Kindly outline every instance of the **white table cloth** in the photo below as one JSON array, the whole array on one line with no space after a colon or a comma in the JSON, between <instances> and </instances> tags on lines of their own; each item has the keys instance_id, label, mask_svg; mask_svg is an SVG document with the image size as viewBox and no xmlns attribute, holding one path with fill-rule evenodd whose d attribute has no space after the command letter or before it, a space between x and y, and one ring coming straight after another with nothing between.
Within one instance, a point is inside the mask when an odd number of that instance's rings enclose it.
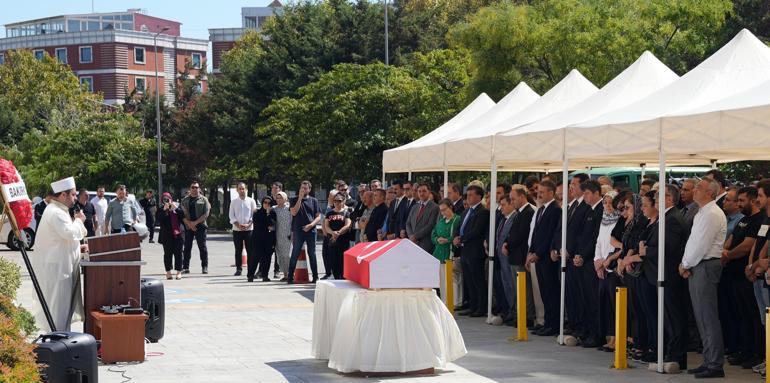
<instances>
[{"instance_id":1,"label":"white table cloth","mask_svg":"<svg viewBox=\"0 0 770 383\"><path fill-rule=\"evenodd\" d=\"M435 368L444 368L446 364L463 356L467 353L462 336L454 319L433 290L368 290L348 281L321 281L316 285L313 323L312 354L316 359L329 359L329 367L344 373L359 371L372 372L404 372Z\"/></svg>"}]
</instances>

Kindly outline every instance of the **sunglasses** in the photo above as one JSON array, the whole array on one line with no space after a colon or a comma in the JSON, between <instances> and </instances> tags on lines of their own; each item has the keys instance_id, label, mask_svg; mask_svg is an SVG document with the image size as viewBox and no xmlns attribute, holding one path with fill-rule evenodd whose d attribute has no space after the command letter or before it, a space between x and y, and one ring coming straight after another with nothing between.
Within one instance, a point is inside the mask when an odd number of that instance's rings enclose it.
<instances>
[{"instance_id":1,"label":"sunglasses","mask_svg":"<svg viewBox=\"0 0 770 383\"><path fill-rule=\"evenodd\" d=\"M199 186L192 186L191 189L199 189Z\"/></svg>"}]
</instances>

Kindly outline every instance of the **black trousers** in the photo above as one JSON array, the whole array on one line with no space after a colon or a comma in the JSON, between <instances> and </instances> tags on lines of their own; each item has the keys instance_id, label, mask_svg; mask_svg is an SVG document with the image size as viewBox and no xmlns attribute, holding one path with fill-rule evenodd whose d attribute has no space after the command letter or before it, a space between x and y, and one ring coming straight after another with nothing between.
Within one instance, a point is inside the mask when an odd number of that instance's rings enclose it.
<instances>
[{"instance_id":1,"label":"black trousers","mask_svg":"<svg viewBox=\"0 0 770 383\"><path fill-rule=\"evenodd\" d=\"M759 318L759 311L753 291L753 283L744 278L735 278L732 283L733 300L737 309L736 316L737 322L728 324L732 327L737 328L738 335L738 351L750 356L762 356L762 344L764 339L761 322Z\"/></svg>"},{"instance_id":2,"label":"black trousers","mask_svg":"<svg viewBox=\"0 0 770 383\"><path fill-rule=\"evenodd\" d=\"M485 258L482 254L469 254L466 250L461 258L461 263L464 280L468 281L469 291L469 308L472 313L482 312L486 312L487 290L485 286L484 266Z\"/></svg>"},{"instance_id":3,"label":"black trousers","mask_svg":"<svg viewBox=\"0 0 770 383\"><path fill-rule=\"evenodd\" d=\"M274 237L266 233L260 233L256 235L252 235L252 254L247 256L248 269L247 272L247 278L252 280L255 276L255 272L257 278L267 278L268 276L271 259L274 247Z\"/></svg>"},{"instance_id":4,"label":"black trousers","mask_svg":"<svg viewBox=\"0 0 770 383\"><path fill-rule=\"evenodd\" d=\"M686 368L687 364L687 351L688 333L689 329L688 324L688 309L689 293L687 281L678 276L672 277L667 277L666 284L664 291L664 325L666 352L668 361L678 362L682 369Z\"/></svg>"},{"instance_id":5,"label":"black trousers","mask_svg":"<svg viewBox=\"0 0 770 383\"><path fill-rule=\"evenodd\" d=\"M585 259L585 263L581 267L577 267L579 274L580 281L578 283L581 295L579 303L582 305L581 314L582 329L586 339L595 339L600 340L604 337L600 330L599 297L599 279L596 273L593 262L593 258Z\"/></svg>"},{"instance_id":6,"label":"black trousers","mask_svg":"<svg viewBox=\"0 0 770 383\"><path fill-rule=\"evenodd\" d=\"M739 323L739 319L736 316L737 312L737 308L733 299L733 285L735 277L731 274L723 270L717 290L718 302L718 308L719 316L724 342L725 351L735 352L739 345L739 335L738 328L735 324Z\"/></svg>"},{"instance_id":7,"label":"black trousers","mask_svg":"<svg viewBox=\"0 0 770 383\"><path fill-rule=\"evenodd\" d=\"M325 270L325 277L330 277L332 274L332 269L329 248L329 241L328 237L324 236L323 240L322 249L322 259L324 264Z\"/></svg>"},{"instance_id":8,"label":"black trousers","mask_svg":"<svg viewBox=\"0 0 770 383\"><path fill-rule=\"evenodd\" d=\"M606 274L604 279L599 279L599 284L598 295L600 336L604 337L609 336L615 336L616 300L616 288L620 285L620 281L615 272Z\"/></svg>"},{"instance_id":9,"label":"black trousers","mask_svg":"<svg viewBox=\"0 0 770 383\"><path fill-rule=\"evenodd\" d=\"M632 336L634 340L634 345L637 349L646 350L654 346L648 342L649 338L647 326L647 322L644 316L644 312L642 294L642 283L647 284L647 282L642 280L643 277L635 277L625 274L623 281L628 290L629 312L630 310L629 321L629 332Z\"/></svg>"},{"instance_id":10,"label":"black trousers","mask_svg":"<svg viewBox=\"0 0 770 383\"><path fill-rule=\"evenodd\" d=\"M180 271L182 270L182 261L183 257L182 252L183 240L181 236L179 236L171 239L165 240L162 245L163 245L164 255L164 265L167 272L172 270L173 265L173 270Z\"/></svg>"},{"instance_id":11,"label":"black trousers","mask_svg":"<svg viewBox=\"0 0 770 383\"><path fill-rule=\"evenodd\" d=\"M154 217L150 214L146 214L146 225L148 229L149 233L149 240L152 241L154 240L155 228L155 222Z\"/></svg>"},{"instance_id":12,"label":"black trousers","mask_svg":"<svg viewBox=\"0 0 770 383\"><path fill-rule=\"evenodd\" d=\"M207 230L205 227L199 226L195 232L188 229L185 232L183 268L187 270L190 265L192 247L193 239L196 243L200 254L201 267L208 267L208 254L206 242L207 234Z\"/></svg>"},{"instance_id":13,"label":"black trousers","mask_svg":"<svg viewBox=\"0 0 770 383\"><path fill-rule=\"evenodd\" d=\"M508 304L507 297L506 299L501 273L501 266L500 264L501 260L499 256L493 258L493 296L494 298L493 313L500 315L505 318L511 310Z\"/></svg>"},{"instance_id":14,"label":"black trousers","mask_svg":"<svg viewBox=\"0 0 770 383\"><path fill-rule=\"evenodd\" d=\"M242 269L242 254L245 246L248 258L252 252L251 239L252 230L247 231L232 231L235 250L234 256L236 269L240 272Z\"/></svg>"},{"instance_id":15,"label":"black trousers","mask_svg":"<svg viewBox=\"0 0 770 383\"><path fill-rule=\"evenodd\" d=\"M581 268L575 267L571 259L566 262L567 268L565 278L565 305L566 321L571 329L584 331L584 313L582 279Z\"/></svg>"},{"instance_id":16,"label":"black trousers","mask_svg":"<svg viewBox=\"0 0 770 383\"><path fill-rule=\"evenodd\" d=\"M549 254L538 255L538 259L536 269L538 280L538 284L543 302L544 308L544 327L552 329L559 329L560 307L560 284L559 279L560 261L553 262L550 258Z\"/></svg>"},{"instance_id":17,"label":"black trousers","mask_svg":"<svg viewBox=\"0 0 770 383\"><path fill-rule=\"evenodd\" d=\"M344 252L348 250L350 246L350 242L346 238L341 238L334 242L329 241L328 245L329 258L331 265L331 272L335 279L338 280L344 279Z\"/></svg>"}]
</instances>

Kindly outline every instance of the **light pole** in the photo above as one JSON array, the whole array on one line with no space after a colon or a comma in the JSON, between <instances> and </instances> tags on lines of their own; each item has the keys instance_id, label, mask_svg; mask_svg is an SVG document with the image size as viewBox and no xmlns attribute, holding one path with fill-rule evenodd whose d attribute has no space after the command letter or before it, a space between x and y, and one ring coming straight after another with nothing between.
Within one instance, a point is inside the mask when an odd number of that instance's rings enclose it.
<instances>
[{"instance_id":1,"label":"light pole","mask_svg":"<svg viewBox=\"0 0 770 383\"><path fill-rule=\"evenodd\" d=\"M384 28L385 36L385 65L389 65L389 53L388 30L388 0L384 0L384 22L385 30Z\"/></svg>"},{"instance_id":2,"label":"light pole","mask_svg":"<svg viewBox=\"0 0 770 383\"><path fill-rule=\"evenodd\" d=\"M157 165L158 189L156 193L158 200L159 206L161 201L161 196L163 192L162 185L162 161L161 138L160 104L159 84L158 65L157 55L158 51L157 46L157 39L160 34L170 29L168 26L162 28L159 32L155 33L153 37L154 51L155 82L156 108L156 131L157 153Z\"/></svg>"}]
</instances>

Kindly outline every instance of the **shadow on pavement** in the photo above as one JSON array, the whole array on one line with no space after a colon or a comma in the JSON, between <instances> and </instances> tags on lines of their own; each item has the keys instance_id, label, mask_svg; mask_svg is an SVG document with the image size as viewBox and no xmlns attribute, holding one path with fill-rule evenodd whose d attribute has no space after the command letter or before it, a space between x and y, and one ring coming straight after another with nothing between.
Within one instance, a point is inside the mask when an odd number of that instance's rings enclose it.
<instances>
[{"instance_id":1,"label":"shadow on pavement","mask_svg":"<svg viewBox=\"0 0 770 383\"><path fill-rule=\"evenodd\" d=\"M329 382L352 381L373 382L396 381L403 380L412 381L417 378L423 378L427 382L442 375L452 374L452 371L436 370L435 375L401 375L386 377L366 377L363 373L341 374L327 367L328 361L315 359L301 359L272 362L265 363L282 374L287 381L291 383L298 382Z\"/></svg>"}]
</instances>

